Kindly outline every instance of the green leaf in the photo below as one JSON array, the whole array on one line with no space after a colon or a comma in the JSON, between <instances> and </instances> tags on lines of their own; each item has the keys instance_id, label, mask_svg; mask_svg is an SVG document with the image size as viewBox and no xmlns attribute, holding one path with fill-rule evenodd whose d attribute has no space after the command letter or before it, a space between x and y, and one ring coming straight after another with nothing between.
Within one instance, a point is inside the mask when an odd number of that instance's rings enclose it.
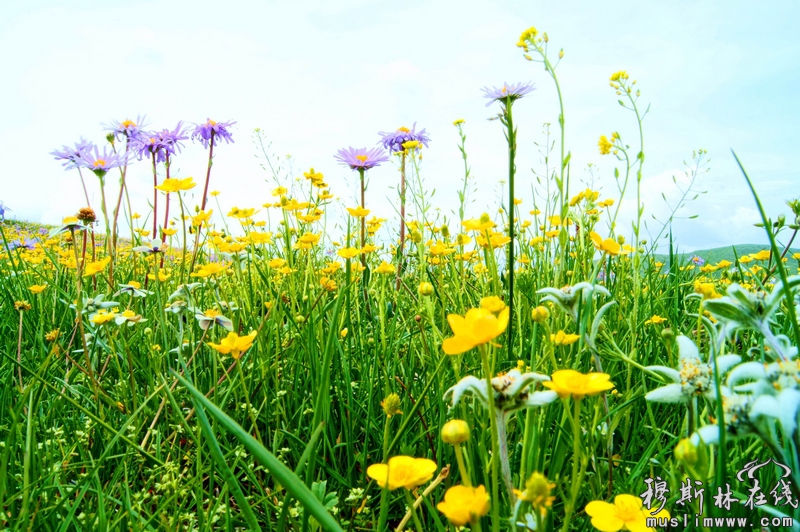
<instances>
[{"instance_id":1,"label":"green leaf","mask_svg":"<svg viewBox=\"0 0 800 532\"><path fill-rule=\"evenodd\" d=\"M207 410L225 429L236 437L248 450L275 478L320 524L326 530L337 532L343 532L340 526L303 482L260 443L248 433L234 420L227 415L208 399L187 380L174 371L171 372L191 394L197 406L198 417L202 411L201 407Z\"/></svg>"}]
</instances>

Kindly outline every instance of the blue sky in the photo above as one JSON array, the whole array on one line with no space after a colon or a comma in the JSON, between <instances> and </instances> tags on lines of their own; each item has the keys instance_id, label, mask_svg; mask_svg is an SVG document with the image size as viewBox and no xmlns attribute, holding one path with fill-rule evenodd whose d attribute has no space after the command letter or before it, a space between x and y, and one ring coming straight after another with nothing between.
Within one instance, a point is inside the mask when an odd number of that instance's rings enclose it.
<instances>
[{"instance_id":1,"label":"blue sky","mask_svg":"<svg viewBox=\"0 0 800 532\"><path fill-rule=\"evenodd\" d=\"M671 177L681 175L693 149L706 148L712 163L697 185L706 192L681 213L699 217L674 224L675 236L685 249L763 241L753 201L729 151L737 150L772 215L788 211L783 202L799 195L800 171L796 162L800 132L800 41L795 26L800 17L800 3L772 2L768 10L751 2L430 1L234 2L133 1L5 2L0 5L1 99L5 102L0 137L5 168L0 181L0 199L18 218L54 223L83 205L77 174L67 173L47 153L82 136L102 142L101 123L146 114L151 128L173 127L177 121L236 120L235 144L220 146L211 181L224 208L260 206L276 185L259 166L250 133L258 126L267 134L276 155L292 154L287 164L293 177L312 166L323 172L344 206L354 206L356 190L353 172L336 165L332 155L342 146L374 146L378 132L416 123L430 132L433 141L423 160L422 175L443 215L452 216L462 171L453 119L465 118L469 156L478 191L467 211L472 216L497 207L505 171L505 143L499 122L485 120L497 111L485 106L480 87L518 81L534 81L538 90L514 105L519 130L518 195L531 206L532 169L543 169L535 143L544 142L543 123L556 130L557 102L552 84L538 65L525 61L514 45L520 32L531 25L549 34L553 53L563 46L566 55L558 70L566 105L567 147L572 153L572 180L590 180L614 198L613 158L598 155L597 137L617 130L628 140L636 133L633 117L618 105L607 78L616 70L627 69L652 109L645 122L646 159L643 188L647 214L664 215L662 192L669 200L677 197ZM378 216L392 217L396 170L388 165L371 171L369 205ZM203 179L206 157L200 146L189 144L176 164L180 175ZM132 200L143 213L151 190L146 165L138 163L130 172ZM591 178L586 165L596 164Z\"/></svg>"}]
</instances>

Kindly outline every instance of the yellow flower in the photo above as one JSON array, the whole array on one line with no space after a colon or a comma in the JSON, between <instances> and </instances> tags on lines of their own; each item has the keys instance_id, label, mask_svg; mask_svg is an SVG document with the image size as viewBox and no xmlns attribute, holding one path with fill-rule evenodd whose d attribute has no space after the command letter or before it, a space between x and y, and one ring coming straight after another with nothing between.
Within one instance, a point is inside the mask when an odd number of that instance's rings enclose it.
<instances>
[{"instance_id":1,"label":"yellow flower","mask_svg":"<svg viewBox=\"0 0 800 532\"><path fill-rule=\"evenodd\" d=\"M647 517L662 518L670 518L667 510L662 510L656 514L645 513L641 499L635 495L621 494L615 497L613 504L602 501L591 501L585 508L586 513L592 518L591 522L594 527L602 532L616 532L622 530L629 530L634 532L655 530L647 525Z\"/></svg>"},{"instance_id":2,"label":"yellow flower","mask_svg":"<svg viewBox=\"0 0 800 532\"><path fill-rule=\"evenodd\" d=\"M342 248L337 251L337 255L345 259L352 259L360 254L360 249L352 247L348 247L346 248Z\"/></svg>"},{"instance_id":3,"label":"yellow flower","mask_svg":"<svg viewBox=\"0 0 800 532\"><path fill-rule=\"evenodd\" d=\"M722 297L719 293L716 292L715 287L713 283L702 282L697 280L694 285L694 292L702 295L703 300L710 299L716 299Z\"/></svg>"},{"instance_id":4,"label":"yellow flower","mask_svg":"<svg viewBox=\"0 0 800 532\"><path fill-rule=\"evenodd\" d=\"M110 322L116 318L116 313L107 311L106 309L101 309L89 319L94 324L101 325Z\"/></svg>"},{"instance_id":5,"label":"yellow flower","mask_svg":"<svg viewBox=\"0 0 800 532\"><path fill-rule=\"evenodd\" d=\"M458 119L453 122L453 125L457 126L464 123L466 121L463 119Z\"/></svg>"},{"instance_id":6,"label":"yellow flower","mask_svg":"<svg viewBox=\"0 0 800 532\"><path fill-rule=\"evenodd\" d=\"M423 296L431 296L434 292L434 288L432 284L428 282L421 282L418 287L418 293Z\"/></svg>"},{"instance_id":7,"label":"yellow flower","mask_svg":"<svg viewBox=\"0 0 800 532\"><path fill-rule=\"evenodd\" d=\"M437 505L437 509L443 513L454 526L464 526L470 523L474 523L481 517L487 514L490 508L490 500L485 488L482 484L477 487L469 487L461 485L457 485L450 488L445 492L444 500Z\"/></svg>"},{"instance_id":8,"label":"yellow flower","mask_svg":"<svg viewBox=\"0 0 800 532\"><path fill-rule=\"evenodd\" d=\"M215 190L208 193L212 196L215 197L221 194L221 192L217 190Z\"/></svg>"},{"instance_id":9,"label":"yellow flower","mask_svg":"<svg viewBox=\"0 0 800 532\"><path fill-rule=\"evenodd\" d=\"M396 272L396 267L386 261L382 261L380 265L374 271L379 274L391 274Z\"/></svg>"},{"instance_id":10,"label":"yellow flower","mask_svg":"<svg viewBox=\"0 0 800 532\"><path fill-rule=\"evenodd\" d=\"M276 197L284 195L288 192L287 188L280 186L272 191L271 194Z\"/></svg>"},{"instance_id":11,"label":"yellow flower","mask_svg":"<svg viewBox=\"0 0 800 532\"><path fill-rule=\"evenodd\" d=\"M270 260L267 264L270 268L275 269L281 268L286 265L286 260L282 258L275 258Z\"/></svg>"},{"instance_id":12,"label":"yellow flower","mask_svg":"<svg viewBox=\"0 0 800 532\"><path fill-rule=\"evenodd\" d=\"M268 232L251 231L248 236L251 243L256 244L272 244L272 233Z\"/></svg>"},{"instance_id":13,"label":"yellow flower","mask_svg":"<svg viewBox=\"0 0 800 532\"><path fill-rule=\"evenodd\" d=\"M366 217L371 211L368 209L363 208L359 206L355 208L347 208L348 213L352 216L359 218Z\"/></svg>"},{"instance_id":14,"label":"yellow flower","mask_svg":"<svg viewBox=\"0 0 800 532\"><path fill-rule=\"evenodd\" d=\"M615 240L608 238L604 240L597 232L590 232L590 237L596 249L610 255L618 255L622 253L620 244Z\"/></svg>"},{"instance_id":15,"label":"yellow flower","mask_svg":"<svg viewBox=\"0 0 800 532\"><path fill-rule=\"evenodd\" d=\"M295 248L302 249L309 249L318 243L320 239L322 233L316 234L307 232L300 236L295 244Z\"/></svg>"},{"instance_id":16,"label":"yellow flower","mask_svg":"<svg viewBox=\"0 0 800 532\"><path fill-rule=\"evenodd\" d=\"M600 154L605 155L610 154L613 147L613 145L605 135L601 135L598 143Z\"/></svg>"},{"instance_id":17,"label":"yellow flower","mask_svg":"<svg viewBox=\"0 0 800 532\"><path fill-rule=\"evenodd\" d=\"M197 272L192 273L190 277L199 277L204 278L219 274L228 268L231 264L213 263L209 263L201 266L200 267Z\"/></svg>"},{"instance_id":18,"label":"yellow flower","mask_svg":"<svg viewBox=\"0 0 800 532\"><path fill-rule=\"evenodd\" d=\"M611 75L610 81L615 82L617 82L621 80L626 80L628 79L628 75L626 71L618 71Z\"/></svg>"},{"instance_id":19,"label":"yellow flower","mask_svg":"<svg viewBox=\"0 0 800 532\"><path fill-rule=\"evenodd\" d=\"M469 219L462 222L463 227L468 230L484 232L489 229L492 229L496 225L490 218L488 214L484 213L479 219Z\"/></svg>"},{"instance_id":20,"label":"yellow flower","mask_svg":"<svg viewBox=\"0 0 800 532\"><path fill-rule=\"evenodd\" d=\"M15 301L14 305L14 309L18 311L27 311L31 309L31 305L28 301L24 300L22 301Z\"/></svg>"},{"instance_id":21,"label":"yellow flower","mask_svg":"<svg viewBox=\"0 0 800 532\"><path fill-rule=\"evenodd\" d=\"M361 248L360 253L365 254L372 253L378 250L378 247L373 244L366 244Z\"/></svg>"},{"instance_id":22,"label":"yellow flower","mask_svg":"<svg viewBox=\"0 0 800 532\"><path fill-rule=\"evenodd\" d=\"M199 226L209 221L213 213L213 209L206 211L201 211L192 217L192 226Z\"/></svg>"},{"instance_id":23,"label":"yellow flower","mask_svg":"<svg viewBox=\"0 0 800 532\"><path fill-rule=\"evenodd\" d=\"M45 335L45 337L46 341L51 342L55 341L59 337L60 333L60 329L53 329Z\"/></svg>"},{"instance_id":24,"label":"yellow flower","mask_svg":"<svg viewBox=\"0 0 800 532\"><path fill-rule=\"evenodd\" d=\"M411 490L429 481L437 469L436 463L431 460L422 458L415 458L408 456L395 456L389 459L388 464L375 464L368 466L367 475L376 481L380 487L386 487L390 491L402 487Z\"/></svg>"},{"instance_id":25,"label":"yellow flower","mask_svg":"<svg viewBox=\"0 0 800 532\"><path fill-rule=\"evenodd\" d=\"M340 335L342 339L346 338L349 331L348 328L343 328L340 333Z\"/></svg>"},{"instance_id":26,"label":"yellow flower","mask_svg":"<svg viewBox=\"0 0 800 532\"><path fill-rule=\"evenodd\" d=\"M769 260L771 256L771 252L768 250L762 250L757 253L749 255L749 257L753 260L762 261Z\"/></svg>"},{"instance_id":27,"label":"yellow flower","mask_svg":"<svg viewBox=\"0 0 800 532\"><path fill-rule=\"evenodd\" d=\"M550 315L548 308L540 305L533 309L532 310L532 320L537 323L542 323L548 319Z\"/></svg>"},{"instance_id":28,"label":"yellow flower","mask_svg":"<svg viewBox=\"0 0 800 532\"><path fill-rule=\"evenodd\" d=\"M538 472L534 472L525 483L525 490L521 493L520 498L531 503L534 508L539 512L546 514L547 508L551 508L555 497L551 495L551 491L555 487L554 483L549 482L546 476Z\"/></svg>"},{"instance_id":29,"label":"yellow flower","mask_svg":"<svg viewBox=\"0 0 800 532\"><path fill-rule=\"evenodd\" d=\"M651 318L645 321L645 325L654 324L659 324L667 321L667 319L662 317L658 315L653 315Z\"/></svg>"},{"instance_id":30,"label":"yellow flower","mask_svg":"<svg viewBox=\"0 0 800 532\"><path fill-rule=\"evenodd\" d=\"M448 321L454 336L444 340L442 347L445 353L449 355L454 355L463 353L490 341L504 333L507 328L509 319L509 309L505 308L497 315L484 308L474 308L467 311L465 316L454 314L448 315Z\"/></svg>"},{"instance_id":31,"label":"yellow flower","mask_svg":"<svg viewBox=\"0 0 800 532\"><path fill-rule=\"evenodd\" d=\"M579 336L575 334L566 334L563 330L559 330L556 334L550 334L550 341L554 343L557 346L565 346L570 345L578 341Z\"/></svg>"},{"instance_id":32,"label":"yellow flower","mask_svg":"<svg viewBox=\"0 0 800 532\"><path fill-rule=\"evenodd\" d=\"M327 277L322 277L320 280L320 285L325 291L332 292L336 290L338 286L335 280L331 279Z\"/></svg>"},{"instance_id":33,"label":"yellow flower","mask_svg":"<svg viewBox=\"0 0 800 532\"><path fill-rule=\"evenodd\" d=\"M312 166L308 172L304 172L304 177L309 180L313 182L320 181L322 181L324 178L323 174L319 172L316 172L314 168Z\"/></svg>"},{"instance_id":34,"label":"yellow flower","mask_svg":"<svg viewBox=\"0 0 800 532\"><path fill-rule=\"evenodd\" d=\"M164 273L164 271L159 271L158 274L158 278L159 282L164 282L171 278L171 275ZM153 280L157 279L154 273L148 273L147 275L148 279Z\"/></svg>"},{"instance_id":35,"label":"yellow flower","mask_svg":"<svg viewBox=\"0 0 800 532\"><path fill-rule=\"evenodd\" d=\"M730 261L726 260L722 260L717 263L717 268L726 268L732 265L732 264Z\"/></svg>"},{"instance_id":36,"label":"yellow flower","mask_svg":"<svg viewBox=\"0 0 800 532\"><path fill-rule=\"evenodd\" d=\"M248 350L252 345L256 336L257 332L254 331L245 336L239 336L234 332L230 332L226 337L221 340L220 344L208 343L209 346L220 353L226 355L230 354L234 359L238 360L241 356L241 354Z\"/></svg>"},{"instance_id":37,"label":"yellow flower","mask_svg":"<svg viewBox=\"0 0 800 532\"><path fill-rule=\"evenodd\" d=\"M194 188L196 184L195 184L192 176L184 179L172 178L165 179L163 183L155 187L157 189L166 192L167 194L182 191L186 191Z\"/></svg>"},{"instance_id":38,"label":"yellow flower","mask_svg":"<svg viewBox=\"0 0 800 532\"><path fill-rule=\"evenodd\" d=\"M392 393L387 396L380 404L385 413L388 417L399 414L403 413L400 409L401 401L399 395L395 393Z\"/></svg>"},{"instance_id":39,"label":"yellow flower","mask_svg":"<svg viewBox=\"0 0 800 532\"><path fill-rule=\"evenodd\" d=\"M47 284L43 284L45 285L33 285L29 287L28 286L28 290L34 294L38 294L42 292L47 288Z\"/></svg>"},{"instance_id":40,"label":"yellow flower","mask_svg":"<svg viewBox=\"0 0 800 532\"><path fill-rule=\"evenodd\" d=\"M107 257L99 261L89 263L85 266L83 276L92 276L104 270L106 266L110 263L110 257Z\"/></svg>"},{"instance_id":41,"label":"yellow flower","mask_svg":"<svg viewBox=\"0 0 800 532\"><path fill-rule=\"evenodd\" d=\"M172 236L176 234L177 233L177 229L173 228L168 228L164 227L166 228L162 228L163 234L167 236Z\"/></svg>"},{"instance_id":42,"label":"yellow flower","mask_svg":"<svg viewBox=\"0 0 800 532\"><path fill-rule=\"evenodd\" d=\"M506 306L502 299L497 296L489 296L481 299L480 302L481 307L493 313L497 313L503 310Z\"/></svg>"},{"instance_id":43,"label":"yellow flower","mask_svg":"<svg viewBox=\"0 0 800 532\"><path fill-rule=\"evenodd\" d=\"M550 381L544 381L542 384L546 387L557 392L560 398L565 398L571 396L576 399L580 399L588 395L595 395L614 388L614 384L610 382L610 375L603 373L598 373L592 372L588 374L583 374L571 369L559 370L553 373Z\"/></svg>"}]
</instances>

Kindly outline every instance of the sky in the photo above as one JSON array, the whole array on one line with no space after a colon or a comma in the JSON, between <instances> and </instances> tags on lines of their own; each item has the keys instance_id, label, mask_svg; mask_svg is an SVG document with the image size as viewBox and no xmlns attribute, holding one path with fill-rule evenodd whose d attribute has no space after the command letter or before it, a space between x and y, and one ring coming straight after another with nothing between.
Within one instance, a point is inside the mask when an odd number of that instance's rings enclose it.
<instances>
[{"instance_id":1,"label":"sky","mask_svg":"<svg viewBox=\"0 0 800 532\"><path fill-rule=\"evenodd\" d=\"M432 140L421 162L422 185L443 217L454 220L464 173L454 120L463 118L473 182L467 216L496 211L504 197L502 181L507 177L507 154L501 123L488 120L499 112L498 103L486 108L481 87L532 81L538 90L514 103L514 116L518 129L517 194L526 213L540 188L534 174L544 172L542 146L557 135L558 100L552 81L539 64L526 61L515 44L521 31L531 26L548 33L550 54L566 53L557 70L565 104L566 149L571 153L571 178L576 191L585 182L616 198L615 158L598 154L598 137L616 131L635 148L638 141L635 117L619 105L608 76L625 69L642 92L640 106L651 106L644 122L645 161L641 191L649 230L656 234L661 227L651 216L664 220L679 198L693 150L706 149L710 161L695 183L696 198L679 211L671 230L683 250L765 241L753 199L730 151L735 150L748 171L770 216L789 212L784 200L799 197L800 169L796 163L800 134L800 37L794 25L800 18L800 3L723 1L621 2L512 0L302 1L33 1L0 3L0 33L3 116L0 133L4 169L0 175L0 198L12 218L55 224L85 204L77 172L67 172L48 153L83 137L103 143L103 123L144 115L149 129L173 128L178 121L233 120L234 143L218 146L210 186L219 191L220 209L259 207L278 184L267 170L252 131L259 127L286 185L311 167L324 173L341 209L357 204L357 175L332 158L342 146L375 146L379 133L414 124L427 130ZM368 206L377 216L396 217L398 169L386 163L369 171ZM207 154L199 144L188 143L174 165L173 175L204 181ZM128 178L134 210L145 213L153 185L148 164L132 164ZM624 234L635 209L630 191L618 230ZM93 206L100 202L97 179L86 175Z\"/></svg>"}]
</instances>

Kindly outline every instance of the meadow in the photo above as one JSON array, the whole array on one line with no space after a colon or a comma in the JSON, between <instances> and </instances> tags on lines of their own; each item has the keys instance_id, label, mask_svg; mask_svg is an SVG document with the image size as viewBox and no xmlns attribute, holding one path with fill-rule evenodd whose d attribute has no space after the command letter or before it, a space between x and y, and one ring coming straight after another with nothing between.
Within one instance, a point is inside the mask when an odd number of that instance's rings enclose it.
<instances>
[{"instance_id":1,"label":"meadow","mask_svg":"<svg viewBox=\"0 0 800 532\"><path fill-rule=\"evenodd\" d=\"M794 529L799 524L800 464L797 413L800 401L798 258L791 246L800 224L800 202L787 200L787 213L765 213L745 168L741 170L761 215L767 246L731 249L709 261L679 253L667 219L654 240L644 238L641 196L647 106L628 72L609 73L609 101L639 133L627 140L614 131L599 137L598 152L614 169L610 194L572 183L563 104L543 173L517 172L514 108L525 104L533 86L522 82L483 89L505 132L509 152L504 203L467 215L471 181L467 122L455 120L452 131L465 163L458 169L460 208L447 219L437 209L420 162L431 141L424 129L403 127L376 135L376 147L342 149L330 163L349 167L362 192L344 216L321 168L290 176L265 148L261 130L252 133L265 158L271 189L255 204L220 212L214 158L234 141L233 122L213 121L151 132L138 117L108 124L98 146L83 139L52 154L86 192L86 205L71 206L58 228L7 219L0 223L0 514L2 530L232 530L601 531L671 529ZM381 218L372 212L365 182L378 164L396 166L399 216ZM518 50L560 90L557 69L564 53L551 50L547 34L530 27L519 37ZM152 169L153 195L148 205L131 205L126 187L127 168L135 163ZM169 173L183 150L206 150L209 163L196 178ZM703 174L708 154L698 149L687 172L692 182ZM635 206L633 222L619 223L622 203ZM89 204L89 188L101 191L99 204ZM675 211L692 199L690 186ZM533 179L538 194L525 196Z\"/></svg>"}]
</instances>

